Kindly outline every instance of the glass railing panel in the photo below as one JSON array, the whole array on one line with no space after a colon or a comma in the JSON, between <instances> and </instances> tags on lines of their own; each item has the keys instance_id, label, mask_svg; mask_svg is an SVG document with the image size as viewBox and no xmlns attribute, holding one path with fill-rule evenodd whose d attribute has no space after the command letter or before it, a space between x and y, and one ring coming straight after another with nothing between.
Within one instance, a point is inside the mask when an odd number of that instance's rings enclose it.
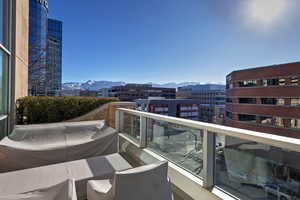
<instances>
[{"instance_id":1,"label":"glass railing panel","mask_svg":"<svg viewBox=\"0 0 300 200\"><path fill-rule=\"evenodd\" d=\"M123 116L123 126L121 128L121 132L128 135L129 136L137 142L141 141L140 140L140 117L138 115L134 115L129 113L124 113Z\"/></svg>"},{"instance_id":2,"label":"glass railing panel","mask_svg":"<svg viewBox=\"0 0 300 200\"><path fill-rule=\"evenodd\" d=\"M244 200L260 200L264 199L271 200L293 200L300 199L300 153L282 149L280 148L232 137L216 134L216 186L237 197Z\"/></svg>"},{"instance_id":3,"label":"glass railing panel","mask_svg":"<svg viewBox=\"0 0 300 200\"><path fill-rule=\"evenodd\" d=\"M199 177L203 177L202 173L203 165L203 153L202 149L203 139L203 134L201 130L191 128L175 124L157 120L147 119L147 144L150 149L164 157L170 161L187 170Z\"/></svg>"}]
</instances>

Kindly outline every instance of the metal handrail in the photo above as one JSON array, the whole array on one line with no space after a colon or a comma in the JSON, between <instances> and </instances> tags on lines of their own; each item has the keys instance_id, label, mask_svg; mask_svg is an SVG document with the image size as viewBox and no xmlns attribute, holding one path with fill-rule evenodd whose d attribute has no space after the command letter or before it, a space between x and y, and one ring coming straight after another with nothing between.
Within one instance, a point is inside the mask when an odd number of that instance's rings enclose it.
<instances>
[{"instance_id":1,"label":"metal handrail","mask_svg":"<svg viewBox=\"0 0 300 200\"><path fill-rule=\"evenodd\" d=\"M8 118L8 115L0 115L0 121L5 119Z\"/></svg>"},{"instance_id":2,"label":"metal handrail","mask_svg":"<svg viewBox=\"0 0 300 200\"><path fill-rule=\"evenodd\" d=\"M179 118L168 116L151 113L145 112L129 109L121 108L116 109L123 112L144 117L151 119L158 120L188 127L198 129L205 130L211 133L219 133L224 135L257 142L277 147L283 148L288 150L300 152L300 139L291 138L282 136L259 132L242 129L208 123Z\"/></svg>"}]
</instances>

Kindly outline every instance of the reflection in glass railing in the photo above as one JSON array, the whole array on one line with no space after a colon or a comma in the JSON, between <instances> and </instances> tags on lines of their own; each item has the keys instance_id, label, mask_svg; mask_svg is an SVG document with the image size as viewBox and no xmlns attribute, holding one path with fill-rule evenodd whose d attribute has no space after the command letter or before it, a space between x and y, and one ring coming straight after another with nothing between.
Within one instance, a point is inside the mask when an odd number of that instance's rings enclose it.
<instances>
[{"instance_id":1,"label":"reflection in glass railing","mask_svg":"<svg viewBox=\"0 0 300 200\"><path fill-rule=\"evenodd\" d=\"M226 191L243 200L293 200L300 199L300 160L299 162L300 153L294 152L271 146L227 136L217 134L216 139L216 185Z\"/></svg>"},{"instance_id":2,"label":"reflection in glass railing","mask_svg":"<svg viewBox=\"0 0 300 200\"><path fill-rule=\"evenodd\" d=\"M191 128L175 124L157 120L147 119L147 142L148 146L154 151L183 168L189 171L198 176L203 177L201 173L203 168L203 156L202 147L203 135L201 130Z\"/></svg>"},{"instance_id":3,"label":"reflection in glass railing","mask_svg":"<svg viewBox=\"0 0 300 200\"><path fill-rule=\"evenodd\" d=\"M140 118L139 116L126 113L124 113L123 120L123 127L121 127L121 132L126 134L137 141L141 140L140 139Z\"/></svg>"}]
</instances>

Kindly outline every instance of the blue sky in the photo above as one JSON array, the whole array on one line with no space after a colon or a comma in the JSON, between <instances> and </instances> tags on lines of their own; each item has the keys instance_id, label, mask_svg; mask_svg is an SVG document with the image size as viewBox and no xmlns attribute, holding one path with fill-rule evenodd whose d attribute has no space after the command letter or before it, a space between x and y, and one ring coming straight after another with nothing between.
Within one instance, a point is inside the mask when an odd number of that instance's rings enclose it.
<instances>
[{"instance_id":1,"label":"blue sky","mask_svg":"<svg viewBox=\"0 0 300 200\"><path fill-rule=\"evenodd\" d=\"M49 16L63 21L63 82L71 81L104 80L134 82L156 82L160 83L194 81L203 83L210 82L225 82L225 75L234 70L252 67L300 61L300 12L300 1L288 0L266 0L261 4L262 0L92 0L86 1L72 0L49 0Z\"/></svg>"}]
</instances>

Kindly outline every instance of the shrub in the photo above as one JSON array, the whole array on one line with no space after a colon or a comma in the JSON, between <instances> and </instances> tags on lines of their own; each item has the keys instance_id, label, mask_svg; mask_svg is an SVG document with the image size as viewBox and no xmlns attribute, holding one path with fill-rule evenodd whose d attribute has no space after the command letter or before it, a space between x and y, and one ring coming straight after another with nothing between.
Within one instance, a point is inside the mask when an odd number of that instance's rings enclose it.
<instances>
[{"instance_id":1,"label":"shrub","mask_svg":"<svg viewBox=\"0 0 300 200\"><path fill-rule=\"evenodd\" d=\"M118 98L108 98L86 97L25 97L17 100L17 124L32 124L47 123L60 122L74 118L78 117L87 113L106 103L118 101Z\"/></svg>"}]
</instances>

